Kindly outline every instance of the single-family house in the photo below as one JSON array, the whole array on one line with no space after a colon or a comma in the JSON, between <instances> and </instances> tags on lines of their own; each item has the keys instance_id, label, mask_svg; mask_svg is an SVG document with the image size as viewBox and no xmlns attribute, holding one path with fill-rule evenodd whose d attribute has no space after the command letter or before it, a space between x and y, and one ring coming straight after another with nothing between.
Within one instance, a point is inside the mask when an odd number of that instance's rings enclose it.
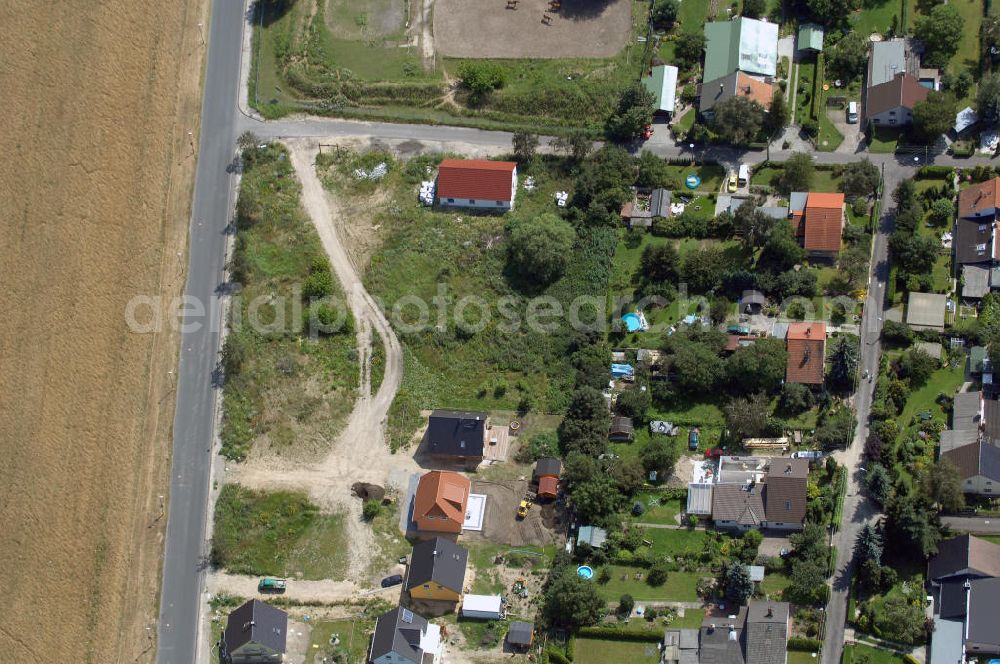
<instances>
[{"instance_id":1,"label":"single-family house","mask_svg":"<svg viewBox=\"0 0 1000 664\"><path fill-rule=\"evenodd\" d=\"M664 633L662 656L662 664L699 664L699 630L691 628L679 629L668 629Z\"/></svg>"},{"instance_id":2,"label":"single-family house","mask_svg":"<svg viewBox=\"0 0 1000 664\"><path fill-rule=\"evenodd\" d=\"M448 471L430 471L422 476L418 482L413 503L413 519L419 532L434 533L461 533L471 489L471 483L469 479L457 473Z\"/></svg>"},{"instance_id":3,"label":"single-family house","mask_svg":"<svg viewBox=\"0 0 1000 664\"><path fill-rule=\"evenodd\" d=\"M797 530L803 528L806 515L809 464L807 459L787 459L773 458L767 474L763 490L766 522L768 528Z\"/></svg>"},{"instance_id":4,"label":"single-family house","mask_svg":"<svg viewBox=\"0 0 1000 664\"><path fill-rule=\"evenodd\" d=\"M429 623L426 619L410 610L402 607L397 607L378 617L369 653L368 660L373 664L438 664L441 659L442 642L440 626Z\"/></svg>"},{"instance_id":5,"label":"single-family house","mask_svg":"<svg viewBox=\"0 0 1000 664\"><path fill-rule=\"evenodd\" d=\"M742 97L757 103L765 110L769 109L774 92L774 86L770 83L740 71L735 71L720 78L705 82L701 87L701 92L699 100L699 112L709 119L713 116L713 110L716 105L726 100L736 97Z\"/></svg>"},{"instance_id":6,"label":"single-family house","mask_svg":"<svg viewBox=\"0 0 1000 664\"><path fill-rule=\"evenodd\" d=\"M974 346L969 350L968 361L968 369L970 374L974 377L980 378L984 373L992 373L992 365L987 350L984 346Z\"/></svg>"},{"instance_id":7,"label":"single-family house","mask_svg":"<svg viewBox=\"0 0 1000 664\"><path fill-rule=\"evenodd\" d=\"M439 537L417 543L413 546L404 586L410 597L416 600L452 602L456 603L461 599L465 578L468 555L467 550L451 541Z\"/></svg>"},{"instance_id":8,"label":"single-family house","mask_svg":"<svg viewBox=\"0 0 1000 664\"><path fill-rule=\"evenodd\" d=\"M844 193L792 192L790 199L789 213L793 229L809 255L815 258L835 259L840 252L845 216L845 198Z\"/></svg>"},{"instance_id":9,"label":"single-family house","mask_svg":"<svg viewBox=\"0 0 1000 664\"><path fill-rule=\"evenodd\" d=\"M768 77L776 76L778 53L778 25L767 21L743 17L727 21L705 23L704 30L706 41L706 52L703 81L713 81L738 71Z\"/></svg>"},{"instance_id":10,"label":"single-family house","mask_svg":"<svg viewBox=\"0 0 1000 664\"><path fill-rule=\"evenodd\" d=\"M947 297L943 294L911 292L909 296L906 317L906 323L915 330L931 330L943 332L944 328Z\"/></svg>"},{"instance_id":11,"label":"single-family house","mask_svg":"<svg viewBox=\"0 0 1000 664\"><path fill-rule=\"evenodd\" d=\"M970 535L963 535L940 542L937 553L928 562L927 575L932 607L934 629L930 649L930 664L938 664L965 661L967 657L1000 654L1000 632L997 628L997 617L1000 613L1000 546Z\"/></svg>"},{"instance_id":12,"label":"single-family house","mask_svg":"<svg viewBox=\"0 0 1000 664\"><path fill-rule=\"evenodd\" d=\"M445 410L433 410L429 418L426 435L427 451L436 460L451 464L460 464L471 470L475 469L483 460L486 437L489 429L488 415L484 412L476 412Z\"/></svg>"},{"instance_id":13,"label":"single-family house","mask_svg":"<svg viewBox=\"0 0 1000 664\"><path fill-rule=\"evenodd\" d=\"M959 192L959 218L963 219L995 221L1000 207L1000 176L980 183L974 184ZM993 236L992 229L989 236Z\"/></svg>"},{"instance_id":14,"label":"single-family house","mask_svg":"<svg viewBox=\"0 0 1000 664\"><path fill-rule=\"evenodd\" d=\"M538 460L534 469L533 479L537 484L537 495L541 498L555 498L558 494L558 488L561 469L561 462L558 458L545 457Z\"/></svg>"},{"instance_id":15,"label":"single-family house","mask_svg":"<svg viewBox=\"0 0 1000 664\"><path fill-rule=\"evenodd\" d=\"M662 188L655 188L647 193L636 191L632 199L625 202L622 207L620 213L623 222L627 228L641 228L650 229L655 219L672 217L671 207L672 191Z\"/></svg>"},{"instance_id":16,"label":"single-family house","mask_svg":"<svg viewBox=\"0 0 1000 664\"><path fill-rule=\"evenodd\" d=\"M650 76L643 78L642 82L644 86L654 97L654 112L665 114L668 118L674 115L677 83L679 70L676 66L666 65L657 65L652 68Z\"/></svg>"},{"instance_id":17,"label":"single-family house","mask_svg":"<svg viewBox=\"0 0 1000 664\"><path fill-rule=\"evenodd\" d=\"M786 339L786 346L788 354L786 369L786 382L810 385L822 385L824 381L824 373L826 328L824 322L798 322L789 324Z\"/></svg>"},{"instance_id":18,"label":"single-family house","mask_svg":"<svg viewBox=\"0 0 1000 664\"><path fill-rule=\"evenodd\" d=\"M966 264L961 266L961 295L964 301L980 301L991 289L990 283L991 271L989 266L978 264Z\"/></svg>"},{"instance_id":19,"label":"single-family house","mask_svg":"<svg viewBox=\"0 0 1000 664\"><path fill-rule=\"evenodd\" d=\"M815 54L823 51L824 35L824 30L822 26L812 23L804 23L800 25L797 35L797 47L798 51L805 53Z\"/></svg>"},{"instance_id":20,"label":"single-family house","mask_svg":"<svg viewBox=\"0 0 1000 664\"><path fill-rule=\"evenodd\" d=\"M436 189L439 205L447 207L458 207L505 212L514 208L518 180L516 163L490 160L446 159L440 163Z\"/></svg>"},{"instance_id":21,"label":"single-family house","mask_svg":"<svg viewBox=\"0 0 1000 664\"><path fill-rule=\"evenodd\" d=\"M509 647L516 650L524 651L530 648L533 642L533 623L522 621L512 621L509 626L506 641Z\"/></svg>"},{"instance_id":22,"label":"single-family house","mask_svg":"<svg viewBox=\"0 0 1000 664\"><path fill-rule=\"evenodd\" d=\"M987 496L995 496L1000 495L1000 447L984 440L979 440L968 444L953 448L947 451L942 451L941 459L949 461L957 467L962 483L963 493Z\"/></svg>"},{"instance_id":23,"label":"single-family house","mask_svg":"<svg viewBox=\"0 0 1000 664\"><path fill-rule=\"evenodd\" d=\"M717 527L738 530L746 530L764 527L766 521L766 517L762 492L762 487L754 484L717 484L712 491L712 519Z\"/></svg>"},{"instance_id":24,"label":"single-family house","mask_svg":"<svg viewBox=\"0 0 1000 664\"><path fill-rule=\"evenodd\" d=\"M952 414L952 430L979 430L983 422L983 412L984 408L983 395L981 391L961 392L956 394L953 401Z\"/></svg>"},{"instance_id":25,"label":"single-family house","mask_svg":"<svg viewBox=\"0 0 1000 664\"><path fill-rule=\"evenodd\" d=\"M737 468L728 480L721 473L711 492L711 517L717 527L744 531L753 528L771 528L787 530L800 530L804 526L807 502L808 459L772 458L760 465L755 458L743 464L735 457L728 457L730 466ZM753 467L762 468L762 473L745 470Z\"/></svg>"},{"instance_id":26,"label":"single-family house","mask_svg":"<svg viewBox=\"0 0 1000 664\"><path fill-rule=\"evenodd\" d=\"M610 440L620 442L631 442L634 438L634 426L631 418L622 416L614 416L610 424L608 436Z\"/></svg>"},{"instance_id":27,"label":"single-family house","mask_svg":"<svg viewBox=\"0 0 1000 664\"><path fill-rule=\"evenodd\" d=\"M287 614L282 610L256 599L251 599L232 611L228 616L226 627L222 634L219 645L221 660L227 664L261 664L269 662L282 662L286 648L287 626Z\"/></svg>"},{"instance_id":28,"label":"single-family house","mask_svg":"<svg viewBox=\"0 0 1000 664\"><path fill-rule=\"evenodd\" d=\"M901 126L911 124L913 110L916 104L927 99L930 89L923 86L915 76L907 73L898 73L891 80L868 88L866 92L865 118L876 126Z\"/></svg>"},{"instance_id":29,"label":"single-family house","mask_svg":"<svg viewBox=\"0 0 1000 664\"><path fill-rule=\"evenodd\" d=\"M746 606L740 607L736 612L712 613L705 616L698 634L698 651L693 657L690 648L690 636L685 639L683 634L677 634L678 656L676 660L677 664L787 664L787 641L790 631L790 605L784 602L752 601Z\"/></svg>"}]
</instances>

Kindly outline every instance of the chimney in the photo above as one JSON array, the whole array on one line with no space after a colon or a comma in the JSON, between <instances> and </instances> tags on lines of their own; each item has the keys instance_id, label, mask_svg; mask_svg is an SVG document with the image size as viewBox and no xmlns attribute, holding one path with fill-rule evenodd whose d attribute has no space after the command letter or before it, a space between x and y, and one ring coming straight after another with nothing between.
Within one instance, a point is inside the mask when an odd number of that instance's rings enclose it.
<instances>
[{"instance_id":1,"label":"chimney","mask_svg":"<svg viewBox=\"0 0 1000 664\"><path fill-rule=\"evenodd\" d=\"M766 617L770 618L773 617L773 608L770 604L767 610Z\"/></svg>"},{"instance_id":2,"label":"chimney","mask_svg":"<svg viewBox=\"0 0 1000 664\"><path fill-rule=\"evenodd\" d=\"M804 333L806 337L811 337L811 325L809 326L807 326Z\"/></svg>"},{"instance_id":3,"label":"chimney","mask_svg":"<svg viewBox=\"0 0 1000 664\"><path fill-rule=\"evenodd\" d=\"M737 636L736 631L734 625L730 625L729 627L728 638L729 641L735 641L737 640Z\"/></svg>"},{"instance_id":4,"label":"chimney","mask_svg":"<svg viewBox=\"0 0 1000 664\"><path fill-rule=\"evenodd\" d=\"M786 474L790 473L792 470L792 466L789 462L786 467L785 472Z\"/></svg>"}]
</instances>

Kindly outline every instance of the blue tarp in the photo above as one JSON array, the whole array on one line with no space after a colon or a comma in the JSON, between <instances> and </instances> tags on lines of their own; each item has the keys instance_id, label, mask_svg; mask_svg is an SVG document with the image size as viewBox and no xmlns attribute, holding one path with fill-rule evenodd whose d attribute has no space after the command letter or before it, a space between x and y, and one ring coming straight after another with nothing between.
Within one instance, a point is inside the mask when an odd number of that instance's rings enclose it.
<instances>
[{"instance_id":1,"label":"blue tarp","mask_svg":"<svg viewBox=\"0 0 1000 664\"><path fill-rule=\"evenodd\" d=\"M611 373L613 377L629 376L634 374L634 368L628 364L619 364L611 363Z\"/></svg>"}]
</instances>

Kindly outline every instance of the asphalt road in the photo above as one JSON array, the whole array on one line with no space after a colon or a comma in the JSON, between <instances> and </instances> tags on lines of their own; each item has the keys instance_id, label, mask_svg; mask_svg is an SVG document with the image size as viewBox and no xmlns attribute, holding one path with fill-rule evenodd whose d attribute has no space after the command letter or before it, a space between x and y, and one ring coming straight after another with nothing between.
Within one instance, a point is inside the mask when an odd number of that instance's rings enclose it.
<instances>
[{"instance_id":1,"label":"asphalt road","mask_svg":"<svg viewBox=\"0 0 1000 664\"><path fill-rule=\"evenodd\" d=\"M912 168L886 165L881 214L878 231L874 239L868 291L861 330L861 346L858 388L855 393L856 430L852 444L844 451L836 455L838 462L847 467L848 479L842 522L831 540L837 551L836 565L833 576L830 599L826 608L826 620L822 664L839 664L843 649L849 589L854 572L853 557L854 544L862 525L878 514L878 507L863 494L862 454L868 431L867 425L873 395L874 383L859 378L867 371L872 376L877 375L881 350L880 341L886 286L889 273L888 252L888 238L894 225L895 207L891 194L900 181L913 175Z\"/></svg>"},{"instance_id":2,"label":"asphalt road","mask_svg":"<svg viewBox=\"0 0 1000 664\"><path fill-rule=\"evenodd\" d=\"M162 580L157 659L158 664L194 664L199 641L200 596L207 564L206 525L217 394L213 381L218 356L220 324L220 296L223 283L225 249L236 175L233 166L235 146L243 9L241 0L213 0L197 165L188 251L189 255L186 295L204 304L204 315L196 316L189 308L182 334L178 375L169 508Z\"/></svg>"},{"instance_id":3,"label":"asphalt road","mask_svg":"<svg viewBox=\"0 0 1000 664\"><path fill-rule=\"evenodd\" d=\"M964 517L942 516L941 520L943 524L949 527L953 530L982 535L991 535L1000 534L1000 518L996 517Z\"/></svg>"}]
</instances>

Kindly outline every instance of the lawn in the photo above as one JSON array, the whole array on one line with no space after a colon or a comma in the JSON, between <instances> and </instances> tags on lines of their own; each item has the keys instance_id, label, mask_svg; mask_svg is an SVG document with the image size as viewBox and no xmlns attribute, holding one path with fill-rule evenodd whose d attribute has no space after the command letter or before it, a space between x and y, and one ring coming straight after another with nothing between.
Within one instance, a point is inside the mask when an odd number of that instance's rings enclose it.
<instances>
[{"instance_id":1,"label":"lawn","mask_svg":"<svg viewBox=\"0 0 1000 664\"><path fill-rule=\"evenodd\" d=\"M656 555L665 555L673 557L689 557L698 555L704 550L706 541L712 537L707 531L698 529L693 530L685 529L661 529L645 528L643 532L643 538L652 542L652 548Z\"/></svg>"},{"instance_id":2,"label":"lawn","mask_svg":"<svg viewBox=\"0 0 1000 664\"><path fill-rule=\"evenodd\" d=\"M819 658L813 653L801 651L787 651L787 660L786 664L816 664Z\"/></svg>"},{"instance_id":3,"label":"lawn","mask_svg":"<svg viewBox=\"0 0 1000 664\"><path fill-rule=\"evenodd\" d=\"M887 651L860 644L845 644L842 664L858 664L862 656L867 657L868 664L904 664L903 657ZM791 664L791 651L789 654L789 663Z\"/></svg>"},{"instance_id":4,"label":"lawn","mask_svg":"<svg viewBox=\"0 0 1000 664\"><path fill-rule=\"evenodd\" d=\"M886 35L894 24L898 27L902 12L902 4L900 0L875 0L870 2L866 2L861 10L852 14L850 22L854 30L867 37L874 33Z\"/></svg>"},{"instance_id":5,"label":"lawn","mask_svg":"<svg viewBox=\"0 0 1000 664\"><path fill-rule=\"evenodd\" d=\"M763 594L765 594L772 598L777 597L784 589L790 585L791 580L786 574L769 572L765 574L764 580L759 585L759 591Z\"/></svg>"},{"instance_id":6,"label":"lawn","mask_svg":"<svg viewBox=\"0 0 1000 664\"><path fill-rule=\"evenodd\" d=\"M814 170L810 191L823 192L839 192L841 177L835 176L832 169L818 169ZM752 175L752 183L756 185L764 185L774 187L784 171L784 166L782 162L772 162L767 166L757 169Z\"/></svg>"},{"instance_id":7,"label":"lawn","mask_svg":"<svg viewBox=\"0 0 1000 664\"><path fill-rule=\"evenodd\" d=\"M679 521L675 518L686 509L686 498L665 498L653 494L641 497L647 509L641 516L636 518L637 522L660 524L677 525Z\"/></svg>"},{"instance_id":8,"label":"lawn","mask_svg":"<svg viewBox=\"0 0 1000 664\"><path fill-rule=\"evenodd\" d=\"M697 581L704 576L712 576L711 572L702 573L686 572L670 572L666 581L662 586L656 587L651 586L643 580L636 579L635 574L641 574L644 580L648 570L644 568L620 566L609 566L611 580L605 584L598 583L597 588L599 594L608 601L617 601L624 594L630 594L638 601L675 601L694 602L699 600L696 591Z\"/></svg>"},{"instance_id":9,"label":"lawn","mask_svg":"<svg viewBox=\"0 0 1000 664\"><path fill-rule=\"evenodd\" d=\"M898 419L900 426L904 428L908 426L914 416L921 412L930 412L932 416L946 423L947 415L943 409L937 402L938 396L942 394L953 396L964 381L964 366L960 363L955 368L948 367L935 371L925 385L911 393L901 414Z\"/></svg>"},{"instance_id":10,"label":"lawn","mask_svg":"<svg viewBox=\"0 0 1000 664\"><path fill-rule=\"evenodd\" d=\"M610 662L628 662L638 664L646 663L654 664L660 661L659 650L655 642L632 642L585 638L579 637L576 642L574 664L606 664Z\"/></svg>"},{"instance_id":11,"label":"lawn","mask_svg":"<svg viewBox=\"0 0 1000 664\"><path fill-rule=\"evenodd\" d=\"M792 123L800 124L810 116L812 107L813 97L813 89L817 66L815 60L799 62L796 66L798 72L798 76L796 80L796 93L795 97L796 101Z\"/></svg>"},{"instance_id":12,"label":"lawn","mask_svg":"<svg viewBox=\"0 0 1000 664\"><path fill-rule=\"evenodd\" d=\"M979 538L1000 545L1000 535L980 535Z\"/></svg>"},{"instance_id":13,"label":"lawn","mask_svg":"<svg viewBox=\"0 0 1000 664\"><path fill-rule=\"evenodd\" d=\"M242 460L255 446L279 455L324 453L353 406L358 382L355 335L349 313L340 329L331 334L311 334L302 325L307 302L303 294L305 285L314 284L316 294L333 298L333 310L344 310L335 303L341 293L314 228L299 204L300 187L283 147L276 145L254 150L242 176L236 220L237 234L231 266L232 280L243 287L231 310L223 361L226 372L223 399L222 454L229 459Z\"/></svg>"},{"instance_id":14,"label":"lawn","mask_svg":"<svg viewBox=\"0 0 1000 664\"><path fill-rule=\"evenodd\" d=\"M361 662L365 660L369 643L369 633L375 624L371 620L359 621L349 620L327 621L322 620L311 622L310 645L307 651L305 664L319 664L323 662L334 661ZM336 657L339 652L347 656L344 660L338 660ZM334 640L334 635L339 638L339 643L335 646L330 642Z\"/></svg>"},{"instance_id":15,"label":"lawn","mask_svg":"<svg viewBox=\"0 0 1000 664\"><path fill-rule=\"evenodd\" d=\"M216 503L211 558L213 564L236 574L271 575L309 579L343 579L347 563L343 527L343 515L324 515L309 501L304 493L287 491L269 492L251 490L236 484L224 485Z\"/></svg>"},{"instance_id":16,"label":"lawn","mask_svg":"<svg viewBox=\"0 0 1000 664\"><path fill-rule=\"evenodd\" d=\"M880 153L887 154L895 152L899 141L904 133L904 129L896 129L884 127L877 127L872 129L869 145L869 151L873 153Z\"/></svg>"}]
</instances>

